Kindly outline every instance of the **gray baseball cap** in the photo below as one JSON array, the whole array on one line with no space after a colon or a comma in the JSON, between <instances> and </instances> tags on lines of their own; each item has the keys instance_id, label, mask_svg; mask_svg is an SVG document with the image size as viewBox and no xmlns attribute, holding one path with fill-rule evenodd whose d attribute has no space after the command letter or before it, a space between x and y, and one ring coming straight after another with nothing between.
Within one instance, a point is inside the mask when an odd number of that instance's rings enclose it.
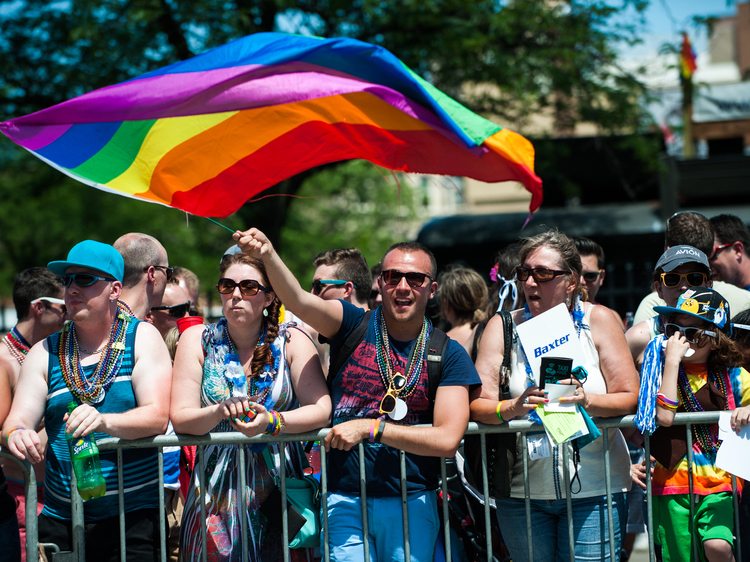
<instances>
[{"instance_id":1,"label":"gray baseball cap","mask_svg":"<svg viewBox=\"0 0 750 562\"><path fill-rule=\"evenodd\" d=\"M659 259L656 265L657 270L661 268L664 272L670 272L682 265L688 263L695 263L704 267L707 272L711 271L706 255L701 251L691 246L685 245L679 245L671 247L665 251Z\"/></svg>"}]
</instances>

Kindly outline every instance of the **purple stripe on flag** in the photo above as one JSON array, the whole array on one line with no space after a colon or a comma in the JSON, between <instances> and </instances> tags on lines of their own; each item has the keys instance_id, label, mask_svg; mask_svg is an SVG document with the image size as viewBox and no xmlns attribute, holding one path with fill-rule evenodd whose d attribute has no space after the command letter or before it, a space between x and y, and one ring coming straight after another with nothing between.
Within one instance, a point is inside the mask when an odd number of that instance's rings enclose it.
<instances>
[{"instance_id":1,"label":"purple stripe on flag","mask_svg":"<svg viewBox=\"0 0 750 562\"><path fill-rule=\"evenodd\" d=\"M72 125L68 124L62 125L39 126L27 125L20 127L16 126L14 122L8 122L4 123L0 123L0 130L13 141L29 150L36 151L50 144L62 136Z\"/></svg>"},{"instance_id":2,"label":"purple stripe on flag","mask_svg":"<svg viewBox=\"0 0 750 562\"><path fill-rule=\"evenodd\" d=\"M133 80L97 90L32 114L6 122L19 127L84 123L142 120L235 111L366 91L414 118L446 134L449 130L434 113L396 91L381 85L368 83L339 72L306 63L294 62L274 67L251 65L191 73L161 75L156 77Z\"/></svg>"}]
</instances>

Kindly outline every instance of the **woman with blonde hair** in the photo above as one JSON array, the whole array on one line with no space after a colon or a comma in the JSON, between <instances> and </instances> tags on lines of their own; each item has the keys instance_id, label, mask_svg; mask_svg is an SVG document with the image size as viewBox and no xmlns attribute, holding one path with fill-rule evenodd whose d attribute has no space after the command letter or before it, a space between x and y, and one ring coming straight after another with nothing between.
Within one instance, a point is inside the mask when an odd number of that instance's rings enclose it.
<instances>
[{"instance_id":1,"label":"woman with blonde hair","mask_svg":"<svg viewBox=\"0 0 750 562\"><path fill-rule=\"evenodd\" d=\"M487 284L477 272L467 267L452 264L438 276L438 300L441 306L441 316L451 324L451 328L446 334L462 345L468 340L474 327L486 318L485 309L488 298Z\"/></svg>"},{"instance_id":2,"label":"woman with blonde hair","mask_svg":"<svg viewBox=\"0 0 750 562\"><path fill-rule=\"evenodd\" d=\"M512 332L509 384L511 398L499 401L500 373L505 348L504 325L502 316L494 316L489 322L482 338L476 365L484 386L472 393L471 420L489 424L500 424L515 418L526 417L541 404L548 402L546 392L539 389L539 373L533 373L516 330L517 326L563 304L569 313L582 348L587 376L583 382L574 377L559 382L576 386L576 392L563 400L577 404L591 416L610 417L635 413L638 391L638 377L621 328L608 310L584 301L585 290L580 284L582 264L573 241L560 231L552 230L524 240L515 277L521 282L526 299L524 308L511 312ZM624 532L626 505L625 494L631 486L629 454L620 429L608 429L615 545L609 544L607 501L603 439L597 439L581 447L569 442L551 447L548 456L541 454L528 459L532 519L526 520L524 485L523 435L518 436L516 457L509 498L496 499L500 529L514 562L528 561L527 525L531 525L534 560L565 560L570 558L566 496L571 496L575 559L619 560L621 538ZM564 480L563 447L569 448L569 482Z\"/></svg>"}]
</instances>

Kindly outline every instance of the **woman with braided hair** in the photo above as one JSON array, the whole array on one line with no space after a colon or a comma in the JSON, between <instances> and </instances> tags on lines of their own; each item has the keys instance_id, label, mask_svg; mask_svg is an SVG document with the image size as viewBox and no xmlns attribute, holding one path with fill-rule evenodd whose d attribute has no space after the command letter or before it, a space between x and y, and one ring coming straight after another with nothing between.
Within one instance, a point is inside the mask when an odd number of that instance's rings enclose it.
<instances>
[{"instance_id":1,"label":"woman with braided hair","mask_svg":"<svg viewBox=\"0 0 750 562\"><path fill-rule=\"evenodd\" d=\"M174 383L172 389L171 418L176 432L197 435L208 433L239 432L250 437L263 433L277 435L282 431L300 433L323 427L329 420L331 404L314 345L306 334L291 324L278 324L280 303L271 289L262 261L241 254L224 255L220 266L221 276L217 285L222 301L224 316L217 324L191 327L182 334L174 365ZM199 475L195 470L187 496L180 538L181 560L200 560L204 548L210 561L242 561L240 466L240 455L245 456L247 542L248 560L282 560L281 528L272 527L260 508L275 487L262 451L268 446L276 454L279 444L213 445L205 448L206 545L201 542ZM287 477L300 477L302 451L298 445L288 444L286 471ZM295 550L291 554L304 557L306 550ZM202 466L198 458L195 467Z\"/></svg>"}]
</instances>

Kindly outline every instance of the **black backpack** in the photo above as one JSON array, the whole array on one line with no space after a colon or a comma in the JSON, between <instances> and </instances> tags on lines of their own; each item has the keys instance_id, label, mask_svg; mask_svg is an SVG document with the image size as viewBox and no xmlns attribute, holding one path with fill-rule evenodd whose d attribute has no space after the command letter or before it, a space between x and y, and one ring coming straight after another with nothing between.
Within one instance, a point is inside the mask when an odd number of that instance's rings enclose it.
<instances>
[{"instance_id":1,"label":"black backpack","mask_svg":"<svg viewBox=\"0 0 750 562\"><path fill-rule=\"evenodd\" d=\"M433 326L427 344L428 397L431 411L434 404L436 392L442 374L443 358L447 350L448 344L450 338L440 329ZM369 321L373 311L369 310L364 315L359 325L352 330L335 357L331 357L327 379L328 388L330 393L333 380L353 352L365 338Z\"/></svg>"}]
</instances>

